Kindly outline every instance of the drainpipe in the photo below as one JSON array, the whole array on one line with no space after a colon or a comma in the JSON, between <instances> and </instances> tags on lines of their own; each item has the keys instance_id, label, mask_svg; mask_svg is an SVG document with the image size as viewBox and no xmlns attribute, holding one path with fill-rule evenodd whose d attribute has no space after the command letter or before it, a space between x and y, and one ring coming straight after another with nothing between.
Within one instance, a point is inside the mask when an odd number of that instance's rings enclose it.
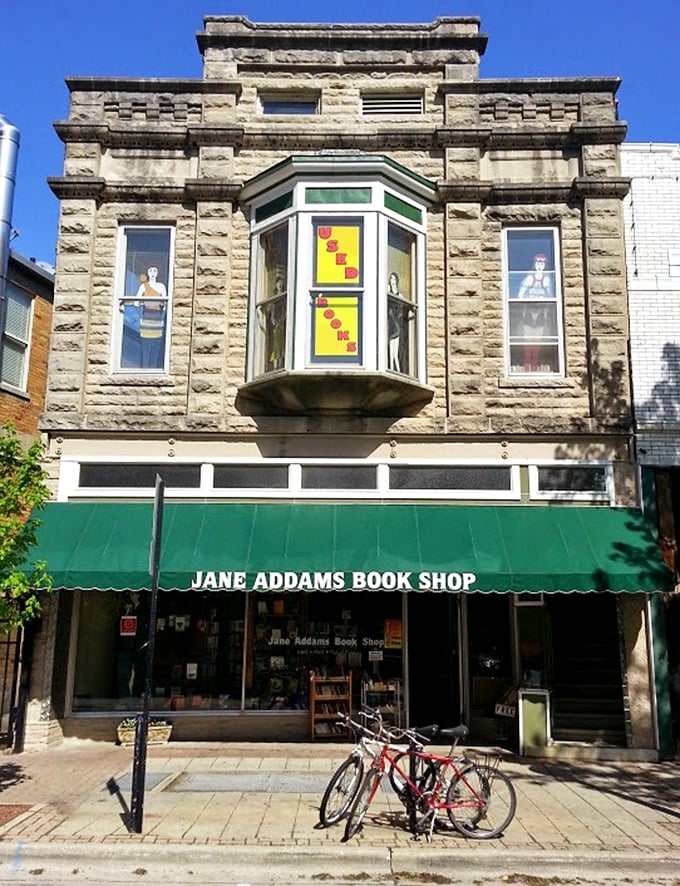
<instances>
[{"instance_id":1,"label":"drainpipe","mask_svg":"<svg viewBox=\"0 0 680 886\"><path fill-rule=\"evenodd\" d=\"M18 129L0 114L0 336L4 330L6 309L5 294L7 273L10 249L11 223L17 160L20 138ZM2 369L1 363L2 351L0 347L0 374Z\"/></svg>"}]
</instances>

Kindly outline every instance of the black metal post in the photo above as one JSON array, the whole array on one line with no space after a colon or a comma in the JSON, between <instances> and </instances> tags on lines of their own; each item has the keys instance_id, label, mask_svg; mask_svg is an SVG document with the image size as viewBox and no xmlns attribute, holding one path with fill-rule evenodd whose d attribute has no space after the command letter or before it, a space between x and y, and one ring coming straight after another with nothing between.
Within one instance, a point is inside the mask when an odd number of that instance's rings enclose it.
<instances>
[{"instance_id":1,"label":"black metal post","mask_svg":"<svg viewBox=\"0 0 680 886\"><path fill-rule=\"evenodd\" d=\"M156 479L152 534L149 559L149 571L151 578L151 592L146 649L144 686L142 700L142 712L137 716L135 734L132 781L131 806L131 819L132 831L142 834L148 733L150 708L152 671L155 646L159 570L165 481L157 474Z\"/></svg>"},{"instance_id":2,"label":"black metal post","mask_svg":"<svg viewBox=\"0 0 680 886\"><path fill-rule=\"evenodd\" d=\"M407 805L409 828L414 837L417 837L416 793L407 786L407 796L408 800ZM409 738L409 778L415 786L417 783L417 768L416 745L414 738Z\"/></svg>"}]
</instances>

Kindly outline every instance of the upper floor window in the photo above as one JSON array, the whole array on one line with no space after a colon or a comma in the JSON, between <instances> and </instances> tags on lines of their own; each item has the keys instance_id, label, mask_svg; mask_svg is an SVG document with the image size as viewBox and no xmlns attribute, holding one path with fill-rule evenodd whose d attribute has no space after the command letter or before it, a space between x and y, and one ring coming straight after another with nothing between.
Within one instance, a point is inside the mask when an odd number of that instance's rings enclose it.
<instances>
[{"instance_id":1,"label":"upper floor window","mask_svg":"<svg viewBox=\"0 0 680 886\"><path fill-rule=\"evenodd\" d=\"M425 243L427 200L433 190L419 178L410 189L397 187L376 173L386 161L369 158L372 175L357 176L354 168L365 158L359 158L345 170L341 161L315 160L325 174L324 181L301 171L297 180L285 176L285 187L273 188L253 202L249 381L256 381L278 371L303 372L310 375L333 372L338 379L352 371L383 373L406 381L425 382L424 308L425 296Z\"/></svg>"},{"instance_id":2,"label":"upper floor window","mask_svg":"<svg viewBox=\"0 0 680 886\"><path fill-rule=\"evenodd\" d=\"M164 226L122 226L119 231L119 242L113 329L113 368L117 370L165 372L168 367L168 355L172 282L171 277L174 229Z\"/></svg>"},{"instance_id":3,"label":"upper floor window","mask_svg":"<svg viewBox=\"0 0 680 886\"><path fill-rule=\"evenodd\" d=\"M4 328L2 332L2 350L0 354L0 381L23 391L27 390L29 348L31 331L33 299L8 281L6 286Z\"/></svg>"},{"instance_id":4,"label":"upper floor window","mask_svg":"<svg viewBox=\"0 0 680 886\"><path fill-rule=\"evenodd\" d=\"M507 228L504 232L504 292L507 366L509 376L535 376L562 375L564 371L564 357L562 323L562 295L559 268L559 242L557 228L533 227L529 228Z\"/></svg>"},{"instance_id":5,"label":"upper floor window","mask_svg":"<svg viewBox=\"0 0 680 886\"><path fill-rule=\"evenodd\" d=\"M269 115L314 115L319 113L319 93L306 92L302 93L294 93L279 91L263 92L258 94L258 103L262 114Z\"/></svg>"}]
</instances>

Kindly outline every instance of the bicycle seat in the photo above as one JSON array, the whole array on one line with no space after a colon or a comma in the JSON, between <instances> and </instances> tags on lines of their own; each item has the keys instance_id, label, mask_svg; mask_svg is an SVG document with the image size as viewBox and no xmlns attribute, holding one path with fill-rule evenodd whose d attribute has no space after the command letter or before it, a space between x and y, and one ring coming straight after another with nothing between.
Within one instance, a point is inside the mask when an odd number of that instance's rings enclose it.
<instances>
[{"instance_id":1,"label":"bicycle seat","mask_svg":"<svg viewBox=\"0 0 680 886\"><path fill-rule=\"evenodd\" d=\"M440 729L438 733L439 737L452 740L457 739L463 740L467 738L469 734L469 729L466 725L462 724L460 726Z\"/></svg>"}]
</instances>

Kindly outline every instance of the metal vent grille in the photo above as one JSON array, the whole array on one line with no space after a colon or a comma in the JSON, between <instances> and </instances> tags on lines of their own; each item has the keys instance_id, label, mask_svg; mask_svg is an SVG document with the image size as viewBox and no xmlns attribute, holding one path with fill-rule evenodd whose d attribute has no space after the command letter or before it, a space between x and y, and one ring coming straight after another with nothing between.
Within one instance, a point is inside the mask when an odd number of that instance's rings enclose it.
<instances>
[{"instance_id":1,"label":"metal vent grille","mask_svg":"<svg viewBox=\"0 0 680 886\"><path fill-rule=\"evenodd\" d=\"M402 94L390 93L374 94L365 94L361 96L361 109L363 115L379 115L383 116L406 115L423 115L423 94Z\"/></svg>"}]
</instances>

